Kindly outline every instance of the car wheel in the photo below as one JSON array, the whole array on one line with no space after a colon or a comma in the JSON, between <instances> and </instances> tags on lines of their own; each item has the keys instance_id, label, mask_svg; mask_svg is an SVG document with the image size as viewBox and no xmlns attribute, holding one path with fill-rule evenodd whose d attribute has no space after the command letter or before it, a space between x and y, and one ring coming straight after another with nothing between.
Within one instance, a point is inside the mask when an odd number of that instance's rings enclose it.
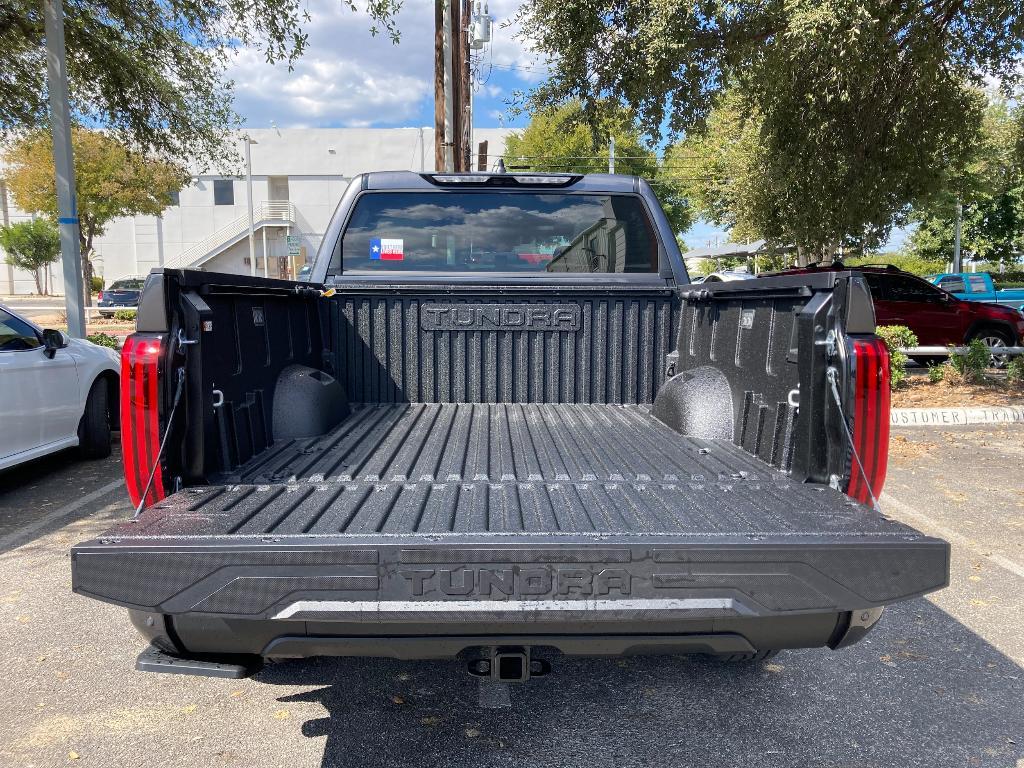
<instances>
[{"instance_id":1,"label":"car wheel","mask_svg":"<svg viewBox=\"0 0 1024 768\"><path fill-rule=\"evenodd\" d=\"M108 389L106 381L98 378L93 384L88 396L84 412L78 428L79 452L82 457L88 459L98 459L108 457L111 452L111 422L108 398Z\"/></svg>"},{"instance_id":2,"label":"car wheel","mask_svg":"<svg viewBox=\"0 0 1024 768\"><path fill-rule=\"evenodd\" d=\"M977 332L971 337L970 341L979 340L992 350L1012 345L1012 340L1007 332L1001 329L995 328L983 328ZM1002 368L1007 366L1009 362L1009 355L1004 355L992 354L989 361L990 367L997 368Z\"/></svg>"}]
</instances>

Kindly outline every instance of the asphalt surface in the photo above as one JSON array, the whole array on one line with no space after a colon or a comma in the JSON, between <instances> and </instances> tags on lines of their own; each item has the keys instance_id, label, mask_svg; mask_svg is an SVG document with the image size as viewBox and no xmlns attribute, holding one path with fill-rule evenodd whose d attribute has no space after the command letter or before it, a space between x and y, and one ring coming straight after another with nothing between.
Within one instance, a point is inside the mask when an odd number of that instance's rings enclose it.
<instances>
[{"instance_id":1,"label":"asphalt surface","mask_svg":"<svg viewBox=\"0 0 1024 768\"><path fill-rule=\"evenodd\" d=\"M130 514L116 458L81 464L68 453L0 475L0 691L5 692L0 728L0 766L246 766L623 766L899 766L1024 766L1024 501L1024 426L945 431L930 428L894 432L890 480L882 503L888 514L953 542L952 584L945 592L891 607L865 641L847 650L787 652L764 664L732 665L672 657L556 661L553 675L506 689L484 689L455 662L400 662L381 660L320 660L273 665L251 680L227 681L135 673L132 664L142 645L120 609L71 594L68 548Z\"/></svg>"}]
</instances>

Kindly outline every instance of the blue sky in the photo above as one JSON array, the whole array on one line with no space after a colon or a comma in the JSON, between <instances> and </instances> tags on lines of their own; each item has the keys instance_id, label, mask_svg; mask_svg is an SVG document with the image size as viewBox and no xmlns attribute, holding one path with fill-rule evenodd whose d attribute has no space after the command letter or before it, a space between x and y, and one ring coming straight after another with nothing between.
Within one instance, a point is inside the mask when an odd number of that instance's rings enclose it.
<instances>
[{"instance_id":1,"label":"blue sky","mask_svg":"<svg viewBox=\"0 0 1024 768\"><path fill-rule=\"evenodd\" d=\"M247 127L409 127L433 125L433 3L422 0L408 1L398 17L403 40L397 45L382 37L370 37L370 19L345 7L336 0L309 0L310 21L308 50L290 73L287 67L267 65L260 50L237 49L227 74L235 83L235 107ZM508 22L522 0L490 0L490 13L495 19L493 41L476 62L479 79L474 96L474 127L522 127L529 121L525 116L511 117L508 103L516 91L526 90L544 79L546 70L530 50L529 41L517 38L517 29ZM726 232L700 221L683 236L689 248L699 247L717 239L727 241ZM900 233L891 244L903 239Z\"/></svg>"}]
</instances>

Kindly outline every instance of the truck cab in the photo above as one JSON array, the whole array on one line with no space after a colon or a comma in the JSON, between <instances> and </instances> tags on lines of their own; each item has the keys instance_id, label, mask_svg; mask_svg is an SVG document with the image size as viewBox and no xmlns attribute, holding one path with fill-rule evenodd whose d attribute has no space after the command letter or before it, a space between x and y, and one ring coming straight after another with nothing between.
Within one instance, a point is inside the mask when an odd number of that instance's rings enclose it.
<instances>
[{"instance_id":1,"label":"truck cab","mask_svg":"<svg viewBox=\"0 0 1024 768\"><path fill-rule=\"evenodd\" d=\"M997 289L992 274L984 272L977 273L944 273L927 278L931 283L965 301L994 303L1024 311L1024 288L1011 288Z\"/></svg>"}]
</instances>

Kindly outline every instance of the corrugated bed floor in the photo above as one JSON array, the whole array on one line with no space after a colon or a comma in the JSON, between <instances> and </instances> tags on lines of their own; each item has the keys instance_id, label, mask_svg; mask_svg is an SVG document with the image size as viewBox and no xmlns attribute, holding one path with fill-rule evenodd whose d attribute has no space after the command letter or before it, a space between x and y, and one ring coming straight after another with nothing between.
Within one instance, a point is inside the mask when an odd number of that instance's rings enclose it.
<instances>
[{"instance_id":1,"label":"corrugated bed floor","mask_svg":"<svg viewBox=\"0 0 1024 768\"><path fill-rule=\"evenodd\" d=\"M898 533L904 529L826 487L792 483L787 477L728 442L681 437L638 406L551 404L403 404L360 407L329 435L314 439L280 442L249 463L231 485L187 489L160 503L142 518L135 535L519 532L689 533L697 534Z\"/></svg>"}]
</instances>

